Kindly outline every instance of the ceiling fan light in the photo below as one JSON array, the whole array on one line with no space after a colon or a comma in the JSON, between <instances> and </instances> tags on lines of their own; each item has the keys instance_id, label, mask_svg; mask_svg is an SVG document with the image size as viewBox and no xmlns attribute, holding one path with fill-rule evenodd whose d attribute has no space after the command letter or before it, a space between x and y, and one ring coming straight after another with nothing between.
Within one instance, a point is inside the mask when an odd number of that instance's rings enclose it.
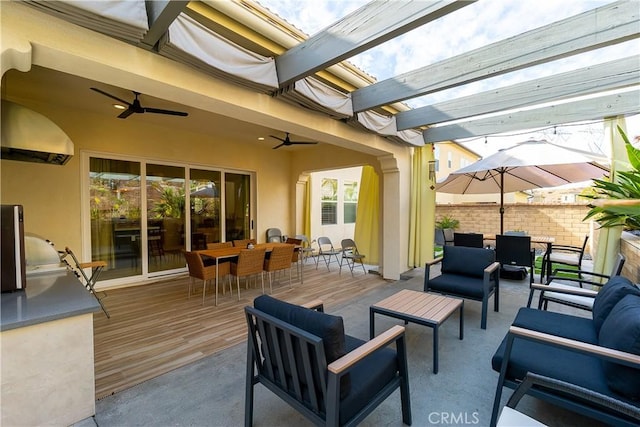
<instances>
[{"instance_id":1,"label":"ceiling fan light","mask_svg":"<svg viewBox=\"0 0 640 427\"><path fill-rule=\"evenodd\" d=\"M121 110L125 110L126 108L126 107L120 104L113 104L113 107L116 109Z\"/></svg>"}]
</instances>

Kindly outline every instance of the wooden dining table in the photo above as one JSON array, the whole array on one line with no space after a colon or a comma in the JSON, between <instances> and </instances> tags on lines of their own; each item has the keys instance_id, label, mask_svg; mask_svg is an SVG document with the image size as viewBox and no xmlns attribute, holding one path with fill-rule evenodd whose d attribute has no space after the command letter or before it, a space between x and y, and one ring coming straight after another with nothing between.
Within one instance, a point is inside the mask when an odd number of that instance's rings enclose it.
<instances>
[{"instance_id":1,"label":"wooden dining table","mask_svg":"<svg viewBox=\"0 0 640 427\"><path fill-rule=\"evenodd\" d=\"M215 249L207 249L194 251L200 255L214 259L216 264L216 280L215 284L217 290L219 277L218 276L218 268L220 262L230 261L238 257L241 251L247 249L246 247L238 247L234 246L230 247ZM267 243L259 243L254 245L254 248L259 249L265 249L267 253L271 252L276 247L280 246L291 245L286 243L272 242ZM300 280L303 284L303 269L300 269ZM302 246L294 245L296 252L300 250ZM218 296L216 291L216 299L215 303L217 306L217 300Z\"/></svg>"},{"instance_id":2,"label":"wooden dining table","mask_svg":"<svg viewBox=\"0 0 640 427\"><path fill-rule=\"evenodd\" d=\"M546 245L546 252L550 251L551 245L555 242L555 238L552 236L531 236L525 235L531 238L531 243L537 243ZM483 237L484 240L491 240L495 241L496 239L495 234L491 234L485 235Z\"/></svg>"}]
</instances>

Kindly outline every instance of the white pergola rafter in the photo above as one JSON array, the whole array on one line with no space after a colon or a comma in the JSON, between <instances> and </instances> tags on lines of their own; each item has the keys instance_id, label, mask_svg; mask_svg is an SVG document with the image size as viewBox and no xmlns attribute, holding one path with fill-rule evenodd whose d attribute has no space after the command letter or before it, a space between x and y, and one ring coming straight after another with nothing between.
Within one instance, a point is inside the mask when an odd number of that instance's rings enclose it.
<instances>
[{"instance_id":1,"label":"white pergola rafter","mask_svg":"<svg viewBox=\"0 0 640 427\"><path fill-rule=\"evenodd\" d=\"M496 134L500 133L562 124L590 120L602 119L608 117L637 113L640 108L640 90L635 89L630 91L591 98L550 106L499 115L430 128L422 132L425 143L429 143Z\"/></svg>"},{"instance_id":2,"label":"white pergola rafter","mask_svg":"<svg viewBox=\"0 0 640 427\"><path fill-rule=\"evenodd\" d=\"M466 1L444 0L427 2L411 0L399 2L373 1L277 57L276 63L280 88L349 58L463 7L476 1Z\"/></svg>"},{"instance_id":3,"label":"white pergola rafter","mask_svg":"<svg viewBox=\"0 0 640 427\"><path fill-rule=\"evenodd\" d=\"M640 56L637 55L548 77L528 81L463 97L402 112L395 114L397 130L416 128L505 110L541 104L555 100L592 94L634 85L640 83Z\"/></svg>"},{"instance_id":4,"label":"white pergola rafter","mask_svg":"<svg viewBox=\"0 0 640 427\"><path fill-rule=\"evenodd\" d=\"M474 50L403 74L356 90L352 94L354 113L367 110L499 75L630 40L640 36L640 13L637 2L621 0L583 13Z\"/></svg>"}]
</instances>

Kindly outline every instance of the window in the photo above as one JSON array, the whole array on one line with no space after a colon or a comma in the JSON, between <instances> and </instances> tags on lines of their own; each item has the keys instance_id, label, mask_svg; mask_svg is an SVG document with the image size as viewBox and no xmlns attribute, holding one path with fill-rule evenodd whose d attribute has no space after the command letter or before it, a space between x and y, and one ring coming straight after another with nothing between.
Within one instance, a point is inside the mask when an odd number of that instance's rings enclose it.
<instances>
[{"instance_id":1,"label":"window","mask_svg":"<svg viewBox=\"0 0 640 427\"><path fill-rule=\"evenodd\" d=\"M323 178L321 186L321 221L322 225L332 225L337 224L337 204L338 200L337 193L338 181L335 179Z\"/></svg>"},{"instance_id":2,"label":"window","mask_svg":"<svg viewBox=\"0 0 640 427\"><path fill-rule=\"evenodd\" d=\"M448 161L447 159L448 168L451 169L452 167L452 152L449 151L447 154L448 154Z\"/></svg>"},{"instance_id":3,"label":"window","mask_svg":"<svg viewBox=\"0 0 640 427\"><path fill-rule=\"evenodd\" d=\"M438 172L439 170L440 149L440 148L438 145L434 144L435 145L434 150L435 167L435 171Z\"/></svg>"},{"instance_id":4,"label":"window","mask_svg":"<svg viewBox=\"0 0 640 427\"><path fill-rule=\"evenodd\" d=\"M345 181L343 184L343 203L344 223L356 223L356 215L358 195L358 186L357 182L349 181Z\"/></svg>"}]
</instances>

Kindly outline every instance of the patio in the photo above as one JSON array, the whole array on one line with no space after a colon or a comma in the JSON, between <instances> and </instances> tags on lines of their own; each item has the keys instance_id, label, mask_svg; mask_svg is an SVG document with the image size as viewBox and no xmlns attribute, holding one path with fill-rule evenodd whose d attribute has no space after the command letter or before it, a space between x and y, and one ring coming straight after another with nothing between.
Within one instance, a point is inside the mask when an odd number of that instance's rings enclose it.
<instances>
[{"instance_id":1,"label":"patio","mask_svg":"<svg viewBox=\"0 0 640 427\"><path fill-rule=\"evenodd\" d=\"M489 312L487 331L479 329L480 303L469 301L465 303L465 332L463 342L458 339L457 313L440 328L440 372L432 375L432 330L416 325L408 324L407 333L413 426L436 424L458 425L463 424L488 425L498 375L490 368L490 359L519 308L527 303L528 279L521 282L501 280L501 312ZM246 346L243 338L234 341L228 348L123 391L96 401L96 420L88 419L76 425L82 426L161 425L191 425L236 426L244 423L244 393ZM337 292L325 298L327 312L344 316L346 333L362 338L368 338L368 309L370 305L402 289L422 290L424 269L419 268L405 273L399 282L383 281L351 293L348 299L341 298ZM309 425L307 420L263 387L256 387L255 426ZM594 425L593 421L526 396L518 405L518 409L549 425ZM398 391L365 420L362 425L402 425ZM401 322L380 316L376 321L378 331ZM335 289L362 278L371 279L371 275L360 275L352 282L350 275L342 275L342 284L331 281ZM306 295L287 294L284 287L276 296L298 302ZM246 291L241 305L248 303L258 294ZM570 308L555 305L554 310L569 312ZM503 404L512 392L506 389ZM319 295L310 295L311 300ZM316 269L308 266L310 272Z\"/></svg>"}]
</instances>

